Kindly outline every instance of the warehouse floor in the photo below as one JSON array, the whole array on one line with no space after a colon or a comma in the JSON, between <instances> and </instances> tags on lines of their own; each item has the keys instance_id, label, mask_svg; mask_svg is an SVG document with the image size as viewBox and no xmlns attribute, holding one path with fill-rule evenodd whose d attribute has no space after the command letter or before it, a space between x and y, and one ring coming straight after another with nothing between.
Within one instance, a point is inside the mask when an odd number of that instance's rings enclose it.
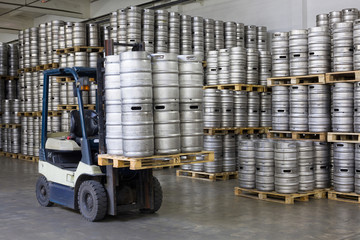
<instances>
[{"instance_id":1,"label":"warehouse floor","mask_svg":"<svg viewBox=\"0 0 360 240\"><path fill-rule=\"evenodd\" d=\"M1 157L0 162L0 239L24 239L31 240L54 239L59 240L80 239L148 239L175 239L280 239L360 239L360 223L359 205L326 200L315 200L287 205L266 202L233 196L233 187L237 184L236 180L212 183L205 181L175 177L174 169L156 170L155 174L162 183L164 194L164 201L162 207L156 215L145 215L134 212L127 213L117 217L107 217L104 221L96 223L90 223L83 220L78 212L57 206L45 208L38 205L35 195L35 182L37 178L37 164Z\"/></svg>"}]
</instances>

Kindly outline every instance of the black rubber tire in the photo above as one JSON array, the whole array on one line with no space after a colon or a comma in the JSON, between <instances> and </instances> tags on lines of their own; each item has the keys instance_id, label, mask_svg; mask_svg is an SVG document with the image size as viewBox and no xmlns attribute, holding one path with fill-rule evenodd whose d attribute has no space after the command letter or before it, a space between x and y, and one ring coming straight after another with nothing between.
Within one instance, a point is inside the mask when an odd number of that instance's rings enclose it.
<instances>
[{"instance_id":1,"label":"black rubber tire","mask_svg":"<svg viewBox=\"0 0 360 240\"><path fill-rule=\"evenodd\" d=\"M50 200L50 191L49 184L47 180L44 176L40 176L37 181L36 186L36 197L40 205L45 207L49 207L53 205L52 201L51 203Z\"/></svg>"},{"instance_id":2,"label":"black rubber tire","mask_svg":"<svg viewBox=\"0 0 360 240\"><path fill-rule=\"evenodd\" d=\"M106 190L100 182L92 180L88 180L81 183L78 193L78 204L80 212L84 218L88 221L92 222L102 220L105 216L107 212L107 197Z\"/></svg>"},{"instance_id":3,"label":"black rubber tire","mask_svg":"<svg viewBox=\"0 0 360 240\"><path fill-rule=\"evenodd\" d=\"M163 198L163 194L161 185L159 181L156 177L153 176L153 180L154 198L154 209L140 209L141 214L142 213L146 213L151 214L157 212L161 207Z\"/></svg>"}]
</instances>

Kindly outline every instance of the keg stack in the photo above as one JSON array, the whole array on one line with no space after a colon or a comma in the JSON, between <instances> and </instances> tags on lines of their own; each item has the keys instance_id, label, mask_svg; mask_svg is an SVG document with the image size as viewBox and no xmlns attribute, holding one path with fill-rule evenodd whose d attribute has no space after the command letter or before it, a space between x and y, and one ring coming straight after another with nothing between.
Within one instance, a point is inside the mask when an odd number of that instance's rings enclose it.
<instances>
[{"instance_id":1,"label":"keg stack","mask_svg":"<svg viewBox=\"0 0 360 240\"><path fill-rule=\"evenodd\" d=\"M224 29L224 22L220 20L215 20L215 49L223 49L225 46Z\"/></svg>"},{"instance_id":2,"label":"keg stack","mask_svg":"<svg viewBox=\"0 0 360 240\"><path fill-rule=\"evenodd\" d=\"M331 127L331 116L330 107L331 103L330 92L330 85L308 85L308 114L309 112L308 118L309 132L326 132L330 131Z\"/></svg>"},{"instance_id":3,"label":"keg stack","mask_svg":"<svg viewBox=\"0 0 360 240\"><path fill-rule=\"evenodd\" d=\"M275 77L280 77L289 76L290 73L289 68L289 34L286 32L276 32L272 34L272 76Z\"/></svg>"},{"instance_id":4,"label":"keg stack","mask_svg":"<svg viewBox=\"0 0 360 240\"><path fill-rule=\"evenodd\" d=\"M257 50L258 48L258 44L257 27L254 25L246 25L245 28L245 47L248 49L253 49Z\"/></svg>"},{"instance_id":5,"label":"keg stack","mask_svg":"<svg viewBox=\"0 0 360 240\"><path fill-rule=\"evenodd\" d=\"M218 83L218 52L217 50L213 50L208 52L207 53L206 59L207 65L205 75L205 79L206 85L217 85Z\"/></svg>"},{"instance_id":6,"label":"keg stack","mask_svg":"<svg viewBox=\"0 0 360 240\"><path fill-rule=\"evenodd\" d=\"M181 15L180 18L180 54L183 55L187 55L192 54L192 25L191 16L187 15Z\"/></svg>"},{"instance_id":7,"label":"keg stack","mask_svg":"<svg viewBox=\"0 0 360 240\"><path fill-rule=\"evenodd\" d=\"M169 34L169 18L168 11L164 10L156 10L155 13L155 48L154 46L155 53L164 53L168 52L169 46L168 42ZM191 16L190 18L190 35L191 33Z\"/></svg>"},{"instance_id":8,"label":"keg stack","mask_svg":"<svg viewBox=\"0 0 360 240\"><path fill-rule=\"evenodd\" d=\"M289 130L289 106L290 108L289 99L289 91L287 86L276 86L272 87L272 129L275 130L283 131L285 130Z\"/></svg>"},{"instance_id":9,"label":"keg stack","mask_svg":"<svg viewBox=\"0 0 360 240\"><path fill-rule=\"evenodd\" d=\"M257 85L259 84L259 53L257 49L255 48L247 48L246 53L247 54L246 57L247 66L246 73L247 75L246 80L246 84Z\"/></svg>"},{"instance_id":10,"label":"keg stack","mask_svg":"<svg viewBox=\"0 0 360 240\"><path fill-rule=\"evenodd\" d=\"M237 147L236 140L236 135L234 134L228 134L223 136L223 157L222 172L232 172L236 171L236 158L237 160L236 151L236 145Z\"/></svg>"},{"instance_id":11,"label":"keg stack","mask_svg":"<svg viewBox=\"0 0 360 240\"><path fill-rule=\"evenodd\" d=\"M274 150L274 142L268 138L263 140L259 140L255 142L255 154L256 176L256 189L260 191L275 191L275 173Z\"/></svg>"},{"instance_id":12,"label":"keg stack","mask_svg":"<svg viewBox=\"0 0 360 240\"><path fill-rule=\"evenodd\" d=\"M336 83L332 85L332 104L331 108L332 120L332 132L353 132L354 128L354 83Z\"/></svg>"},{"instance_id":13,"label":"keg stack","mask_svg":"<svg viewBox=\"0 0 360 240\"><path fill-rule=\"evenodd\" d=\"M130 52L121 52L120 59L121 103L122 135L123 151L123 155L127 157L144 157L154 155L154 129L153 106L153 90L151 66L151 60L149 55L145 52Z\"/></svg>"},{"instance_id":14,"label":"keg stack","mask_svg":"<svg viewBox=\"0 0 360 240\"><path fill-rule=\"evenodd\" d=\"M234 98L234 127L248 127L248 103L247 92L241 91L235 91L233 96Z\"/></svg>"},{"instance_id":15,"label":"keg stack","mask_svg":"<svg viewBox=\"0 0 360 240\"><path fill-rule=\"evenodd\" d=\"M271 127L272 125L272 96L270 92L261 92L260 95L260 127Z\"/></svg>"},{"instance_id":16,"label":"keg stack","mask_svg":"<svg viewBox=\"0 0 360 240\"><path fill-rule=\"evenodd\" d=\"M308 74L320 74L329 72L331 68L331 43L329 30L328 26L322 26L320 27L314 27L308 29L308 51L309 56L308 61Z\"/></svg>"},{"instance_id":17,"label":"keg stack","mask_svg":"<svg viewBox=\"0 0 360 240\"><path fill-rule=\"evenodd\" d=\"M270 78L272 75L272 56L270 51L266 51L260 50L259 53L259 85L267 86L267 78Z\"/></svg>"},{"instance_id":18,"label":"keg stack","mask_svg":"<svg viewBox=\"0 0 360 240\"><path fill-rule=\"evenodd\" d=\"M141 35L142 31L141 27L142 23L142 9L139 7L131 6L126 9L127 33L127 44L132 44L136 43L141 42ZM128 46L127 49L128 51L132 49L132 46Z\"/></svg>"},{"instance_id":19,"label":"keg stack","mask_svg":"<svg viewBox=\"0 0 360 240\"><path fill-rule=\"evenodd\" d=\"M314 146L313 142L309 141L299 141L297 142L298 148L298 158L299 180L299 190L300 192L305 191L310 191L314 190L315 186L314 164Z\"/></svg>"},{"instance_id":20,"label":"keg stack","mask_svg":"<svg viewBox=\"0 0 360 240\"><path fill-rule=\"evenodd\" d=\"M225 90L220 90L221 94L220 101L221 109L220 107L221 115L221 122L220 127L223 128L230 128L234 126L234 92L235 91L223 89Z\"/></svg>"},{"instance_id":21,"label":"keg stack","mask_svg":"<svg viewBox=\"0 0 360 240\"><path fill-rule=\"evenodd\" d=\"M215 20L209 18L205 18L204 21L204 48L205 54L207 54L211 51L215 50Z\"/></svg>"},{"instance_id":22,"label":"keg stack","mask_svg":"<svg viewBox=\"0 0 360 240\"><path fill-rule=\"evenodd\" d=\"M332 37L333 35L333 68L334 72L347 71L353 71L353 46L354 48L353 41L353 22L344 22L342 23L335 23L333 26Z\"/></svg>"},{"instance_id":23,"label":"keg stack","mask_svg":"<svg viewBox=\"0 0 360 240\"><path fill-rule=\"evenodd\" d=\"M119 24L119 20L123 20L123 18L118 17L118 12L123 12L123 16L125 17L125 21L123 25L124 28L126 24L126 13L124 9L118 9L117 11L111 12L110 17L110 24L109 29L110 27L110 32L109 37L115 42L120 42L120 38L122 35L123 39L121 39L124 42L122 43L126 43L126 40L124 40L124 35L126 38L126 32L125 33L125 34L119 32L122 30L118 29ZM121 49L125 49L127 48L122 46L118 46L114 48L114 54L121 54L119 53L126 50L121 50ZM126 30L126 28L125 27L125 32Z\"/></svg>"},{"instance_id":24,"label":"keg stack","mask_svg":"<svg viewBox=\"0 0 360 240\"><path fill-rule=\"evenodd\" d=\"M247 52L245 48L241 47L233 47L231 48L230 49L230 83L233 84L245 84L247 80Z\"/></svg>"},{"instance_id":25,"label":"keg stack","mask_svg":"<svg viewBox=\"0 0 360 240\"><path fill-rule=\"evenodd\" d=\"M192 45L193 51L192 49L193 55L195 55L200 61L204 60L205 53L204 52L204 19L201 17L192 17L192 35L193 33L192 40L193 40Z\"/></svg>"},{"instance_id":26,"label":"keg stack","mask_svg":"<svg viewBox=\"0 0 360 240\"><path fill-rule=\"evenodd\" d=\"M245 27L243 23L236 23L236 46L241 47L245 47Z\"/></svg>"},{"instance_id":27,"label":"keg stack","mask_svg":"<svg viewBox=\"0 0 360 240\"><path fill-rule=\"evenodd\" d=\"M235 22L227 21L229 22L224 22L224 32L225 48L229 49L230 48L237 46L236 39L236 24Z\"/></svg>"},{"instance_id":28,"label":"keg stack","mask_svg":"<svg viewBox=\"0 0 360 240\"><path fill-rule=\"evenodd\" d=\"M243 188L252 189L256 188L256 168L255 145L255 141L251 140L240 140L237 147L238 153L238 159L237 157L238 165L238 174L239 186Z\"/></svg>"},{"instance_id":29,"label":"keg stack","mask_svg":"<svg viewBox=\"0 0 360 240\"><path fill-rule=\"evenodd\" d=\"M105 65L105 80L104 84L105 92L105 113L106 123L105 127L107 152L109 154L114 154L123 155L122 128L121 122L122 118L121 104L120 63L120 55L110 55L106 56Z\"/></svg>"},{"instance_id":30,"label":"keg stack","mask_svg":"<svg viewBox=\"0 0 360 240\"><path fill-rule=\"evenodd\" d=\"M295 193L299 191L299 176L298 157L298 153L297 142L293 141L275 141L274 151L275 171L275 191L279 193Z\"/></svg>"},{"instance_id":31,"label":"keg stack","mask_svg":"<svg viewBox=\"0 0 360 240\"><path fill-rule=\"evenodd\" d=\"M203 119L203 69L201 61L194 55L178 55L179 65L179 76L180 98L180 111L181 133L181 152L185 153L188 152L197 152L202 151L203 143L203 130L204 126Z\"/></svg>"},{"instance_id":32,"label":"keg stack","mask_svg":"<svg viewBox=\"0 0 360 240\"><path fill-rule=\"evenodd\" d=\"M292 85L294 86L290 86L290 104L289 125L289 129L292 131L300 131L307 132L308 130L308 88L307 86L299 85Z\"/></svg>"},{"instance_id":33,"label":"keg stack","mask_svg":"<svg viewBox=\"0 0 360 240\"><path fill-rule=\"evenodd\" d=\"M222 112L221 114L222 109L221 94L221 90L215 89L205 89L204 92L203 102L204 114L204 127L207 128L220 128L222 123ZM234 95L234 109L236 112L235 105L235 96L237 92L235 92ZM234 114L234 126L236 126L235 121L236 121L236 117ZM245 117L246 119L246 115L245 113Z\"/></svg>"},{"instance_id":34,"label":"keg stack","mask_svg":"<svg viewBox=\"0 0 360 240\"><path fill-rule=\"evenodd\" d=\"M248 116L247 123L248 127L259 127L260 125L260 97L259 92L248 92L247 104L248 108L248 110L247 108Z\"/></svg>"},{"instance_id":35,"label":"keg stack","mask_svg":"<svg viewBox=\"0 0 360 240\"><path fill-rule=\"evenodd\" d=\"M333 41L333 27L335 23L339 23L342 22L342 11L333 11L329 13L329 25L328 25L330 33L331 41L331 70L333 73L334 69L334 63L333 59L334 55L333 46L334 48Z\"/></svg>"},{"instance_id":36,"label":"keg stack","mask_svg":"<svg viewBox=\"0 0 360 240\"><path fill-rule=\"evenodd\" d=\"M169 12L169 38L168 42L169 46L169 53L180 54L180 14L176 12Z\"/></svg>"},{"instance_id":37,"label":"keg stack","mask_svg":"<svg viewBox=\"0 0 360 240\"><path fill-rule=\"evenodd\" d=\"M353 66L354 70L360 70L360 19L358 19L354 21L353 26L353 41L354 47L353 62Z\"/></svg>"},{"instance_id":38,"label":"keg stack","mask_svg":"<svg viewBox=\"0 0 360 240\"><path fill-rule=\"evenodd\" d=\"M218 56L218 60L217 79L217 84L221 84L219 85L226 84L230 84L230 70L231 66L229 66L230 60L230 54L229 49L225 49L227 48L218 50L219 55Z\"/></svg>"},{"instance_id":39,"label":"keg stack","mask_svg":"<svg viewBox=\"0 0 360 240\"><path fill-rule=\"evenodd\" d=\"M148 9L143 9L142 12L142 40L145 44L145 50L149 53L153 53L154 51L154 47L155 35L154 31L155 21L155 14L154 10ZM170 27L169 31L170 33L169 37L170 42L169 43L169 50L174 49L171 44L172 41L170 40L172 36L173 36L174 32L174 29ZM172 23L171 25L173 19L170 13L170 26L172 26Z\"/></svg>"},{"instance_id":40,"label":"keg stack","mask_svg":"<svg viewBox=\"0 0 360 240\"><path fill-rule=\"evenodd\" d=\"M355 177L354 179L355 173L355 147L353 143L334 143L333 146L334 169L333 174L333 180L334 190L338 192L354 192Z\"/></svg>"},{"instance_id":41,"label":"keg stack","mask_svg":"<svg viewBox=\"0 0 360 240\"><path fill-rule=\"evenodd\" d=\"M257 26L256 29L256 35L257 49L260 51L268 51L268 42L267 31L267 27L263 26Z\"/></svg>"},{"instance_id":42,"label":"keg stack","mask_svg":"<svg viewBox=\"0 0 360 240\"><path fill-rule=\"evenodd\" d=\"M308 75L308 41L307 30L303 29L301 30L294 30L289 32L289 44L290 66L290 76L299 76Z\"/></svg>"},{"instance_id":43,"label":"keg stack","mask_svg":"<svg viewBox=\"0 0 360 240\"><path fill-rule=\"evenodd\" d=\"M316 15L316 26L319 27L324 26L328 26L329 24L329 14L320 14Z\"/></svg>"},{"instance_id":44,"label":"keg stack","mask_svg":"<svg viewBox=\"0 0 360 240\"><path fill-rule=\"evenodd\" d=\"M314 142L314 167L315 187L316 189L327 188L329 188L331 184L330 179L330 170L331 166L330 157L331 147L330 149L330 144L326 142Z\"/></svg>"},{"instance_id":45,"label":"keg stack","mask_svg":"<svg viewBox=\"0 0 360 240\"><path fill-rule=\"evenodd\" d=\"M180 97L179 86L179 67L177 55L174 53L161 53L152 55L152 72L153 84L154 118L154 139L155 155L174 154L180 153L181 149L180 121L179 102Z\"/></svg>"}]
</instances>

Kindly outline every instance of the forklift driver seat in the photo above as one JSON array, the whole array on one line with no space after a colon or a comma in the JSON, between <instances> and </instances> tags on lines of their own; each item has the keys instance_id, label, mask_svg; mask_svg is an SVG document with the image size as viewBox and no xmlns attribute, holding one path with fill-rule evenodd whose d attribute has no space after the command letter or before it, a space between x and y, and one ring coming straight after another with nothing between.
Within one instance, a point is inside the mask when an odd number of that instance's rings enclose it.
<instances>
[{"instance_id":1,"label":"forklift driver seat","mask_svg":"<svg viewBox=\"0 0 360 240\"><path fill-rule=\"evenodd\" d=\"M98 134L98 116L96 112L92 110L84 109L84 114L85 130L88 138L92 137L96 137ZM82 132L81 128L80 117L80 112L77 110L75 110L71 112L71 118L70 137L73 139L80 145L81 145Z\"/></svg>"}]
</instances>

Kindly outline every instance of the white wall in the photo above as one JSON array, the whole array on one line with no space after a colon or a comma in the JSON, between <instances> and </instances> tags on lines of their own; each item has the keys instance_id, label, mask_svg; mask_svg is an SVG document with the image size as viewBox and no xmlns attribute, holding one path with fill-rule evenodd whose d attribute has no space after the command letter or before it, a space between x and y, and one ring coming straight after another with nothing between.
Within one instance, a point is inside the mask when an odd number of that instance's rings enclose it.
<instances>
[{"instance_id":1,"label":"white wall","mask_svg":"<svg viewBox=\"0 0 360 240\"><path fill-rule=\"evenodd\" d=\"M9 42L15 40L19 39L18 38L18 34L5 33L1 33L0 36L0 42Z\"/></svg>"},{"instance_id":2,"label":"white wall","mask_svg":"<svg viewBox=\"0 0 360 240\"><path fill-rule=\"evenodd\" d=\"M133 6L138 5L149 1L151 0L98 0L90 4L90 14L91 18L101 16L117 10L118 9L124 8L129 6Z\"/></svg>"},{"instance_id":3,"label":"white wall","mask_svg":"<svg viewBox=\"0 0 360 240\"><path fill-rule=\"evenodd\" d=\"M53 15L45 15L34 19L34 27L38 27L40 25L38 24L49 22L55 20L60 20L73 22L77 22L85 20L86 19L82 19L76 18L68 17Z\"/></svg>"}]
</instances>

